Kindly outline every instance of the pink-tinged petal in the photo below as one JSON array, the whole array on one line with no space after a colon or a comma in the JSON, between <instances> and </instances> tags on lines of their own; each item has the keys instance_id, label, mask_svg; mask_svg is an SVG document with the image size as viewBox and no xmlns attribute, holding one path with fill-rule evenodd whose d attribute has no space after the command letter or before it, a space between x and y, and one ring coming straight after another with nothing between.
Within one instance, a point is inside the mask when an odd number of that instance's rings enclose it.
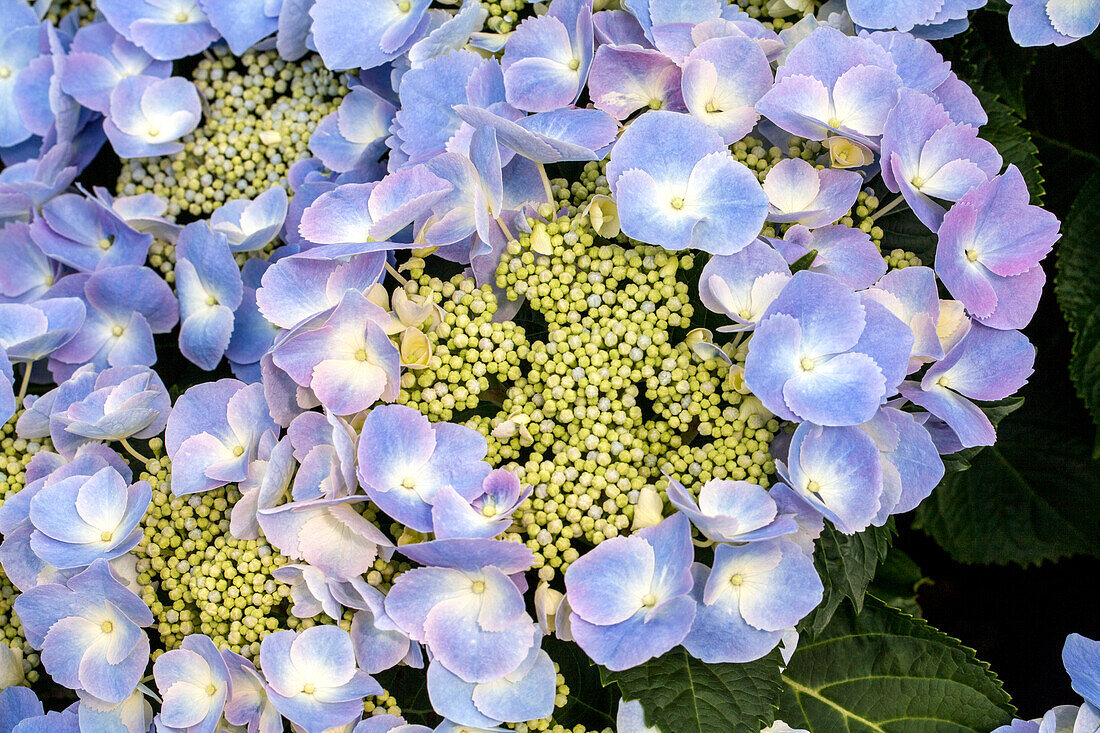
<instances>
[{"instance_id":1,"label":"pink-tinged petal","mask_svg":"<svg viewBox=\"0 0 1100 733\"><path fill-rule=\"evenodd\" d=\"M683 185L688 179L699 160L709 153L724 151L726 147L719 134L692 116L659 110L646 112L627 127L615 145L607 167L607 179L613 193L618 196L618 179L623 172L632 169L647 171L657 184L663 187ZM661 167L655 169L657 161Z\"/></svg>"},{"instance_id":2,"label":"pink-tinged petal","mask_svg":"<svg viewBox=\"0 0 1100 733\"><path fill-rule=\"evenodd\" d=\"M472 610L464 599L454 599L441 602L433 607L424 621L425 640L436 659L451 671L468 682L490 682L513 671L524 661L539 635L537 626L525 615L502 631L486 631L480 627Z\"/></svg>"},{"instance_id":3,"label":"pink-tinged petal","mask_svg":"<svg viewBox=\"0 0 1100 733\"><path fill-rule=\"evenodd\" d=\"M731 144L750 132L759 115L755 108L756 104L772 85L771 67L763 51L755 40L746 37L727 36L704 41L690 52L684 66L682 86L685 104L693 115L719 131L726 143Z\"/></svg>"},{"instance_id":4,"label":"pink-tinged petal","mask_svg":"<svg viewBox=\"0 0 1100 733\"><path fill-rule=\"evenodd\" d=\"M867 66L858 66L845 72L836 82L832 94L835 117L842 124L833 126L853 131L868 137L874 137L882 134L887 115L896 103L900 80L892 69Z\"/></svg>"},{"instance_id":5,"label":"pink-tinged petal","mask_svg":"<svg viewBox=\"0 0 1100 733\"><path fill-rule=\"evenodd\" d=\"M997 296L997 304L992 313L987 316L979 316L975 315L975 319L984 325L1003 330L1021 329L1029 324L1037 309L1046 280L1045 272L1040 264L1016 276L992 279L991 284Z\"/></svg>"},{"instance_id":6,"label":"pink-tinged petal","mask_svg":"<svg viewBox=\"0 0 1100 733\"><path fill-rule=\"evenodd\" d=\"M943 420L955 433L963 448L994 445L996 439L996 433L994 427L981 409L964 397L948 389L934 384L927 391L914 382L903 382L899 389L902 395L917 405Z\"/></svg>"},{"instance_id":7,"label":"pink-tinged petal","mask_svg":"<svg viewBox=\"0 0 1100 733\"><path fill-rule=\"evenodd\" d=\"M922 381L922 388L927 390L936 386L949 388L972 399L988 401L1002 399L1019 390L1033 371L1035 349L1020 331L1000 330L974 324L966 336L939 362L929 369Z\"/></svg>"},{"instance_id":8,"label":"pink-tinged petal","mask_svg":"<svg viewBox=\"0 0 1100 733\"><path fill-rule=\"evenodd\" d=\"M596 107L607 112L617 119L623 120L636 111L657 102L661 108L681 112L684 108L680 88L680 68L663 54L654 50L604 45L596 51L588 81L589 92Z\"/></svg>"},{"instance_id":9,"label":"pink-tinged petal","mask_svg":"<svg viewBox=\"0 0 1100 733\"><path fill-rule=\"evenodd\" d=\"M375 223L369 211L370 194L378 184L374 183L349 183L323 194L303 212L299 233L307 240L318 244L363 243L371 241L371 231Z\"/></svg>"},{"instance_id":10,"label":"pink-tinged petal","mask_svg":"<svg viewBox=\"0 0 1100 733\"><path fill-rule=\"evenodd\" d=\"M810 76L795 75L781 78L756 104L756 110L775 124L789 133L810 139L821 140L825 138L829 130L825 123L832 118L832 109L828 89L817 79Z\"/></svg>"}]
</instances>

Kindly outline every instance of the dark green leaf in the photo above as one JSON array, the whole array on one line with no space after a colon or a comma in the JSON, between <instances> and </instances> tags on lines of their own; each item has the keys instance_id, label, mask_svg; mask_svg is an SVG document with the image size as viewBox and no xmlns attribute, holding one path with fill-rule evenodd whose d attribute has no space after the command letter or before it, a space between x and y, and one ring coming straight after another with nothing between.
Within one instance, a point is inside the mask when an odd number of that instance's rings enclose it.
<instances>
[{"instance_id":1,"label":"dark green leaf","mask_svg":"<svg viewBox=\"0 0 1100 733\"><path fill-rule=\"evenodd\" d=\"M1064 426L1059 414L1030 405L998 428L998 441L972 458L969 470L950 473L916 511L914 524L930 534L959 562L1030 565L1078 553L1100 553L1100 510L1095 500L1094 487L1100 464L1091 458L1089 440Z\"/></svg>"},{"instance_id":2,"label":"dark green leaf","mask_svg":"<svg viewBox=\"0 0 1100 733\"><path fill-rule=\"evenodd\" d=\"M1100 270L1100 216L1096 208L1100 195L1100 171L1090 177L1075 199L1063 227L1063 237L1058 248L1055 294L1074 337L1073 354L1070 366L1070 373L1079 394L1089 409L1096 424L1100 426L1100 314L1100 278L1095 277ZM1099 442L1094 449L1094 456L1100 449Z\"/></svg>"},{"instance_id":3,"label":"dark green leaf","mask_svg":"<svg viewBox=\"0 0 1100 733\"><path fill-rule=\"evenodd\" d=\"M885 560L880 564L874 579L868 589L868 593L896 608L915 617L920 617L921 611L916 599L919 587L932 581L923 575L921 569L909 555L893 546L889 551Z\"/></svg>"},{"instance_id":4,"label":"dark green leaf","mask_svg":"<svg viewBox=\"0 0 1100 733\"><path fill-rule=\"evenodd\" d=\"M983 14L972 18L972 31L962 36L961 57L953 61L953 70L968 83L974 83L991 93L996 95L1022 118L1026 118L1024 95L1024 84L1036 59L1036 52L1032 49L1021 47L1012 40L1004 18Z\"/></svg>"},{"instance_id":5,"label":"dark green leaf","mask_svg":"<svg viewBox=\"0 0 1100 733\"><path fill-rule=\"evenodd\" d=\"M796 260L790 267L792 273L808 269L812 266L818 254L818 250L811 250L804 255Z\"/></svg>"},{"instance_id":6,"label":"dark green leaf","mask_svg":"<svg viewBox=\"0 0 1100 733\"><path fill-rule=\"evenodd\" d=\"M1060 306L1072 331L1077 332L1083 329L1090 316L1100 308L1100 256L1100 213L1097 209L1097 203L1100 199L1100 171L1091 176L1080 190L1062 226L1063 236L1057 248L1055 291Z\"/></svg>"},{"instance_id":7,"label":"dark green leaf","mask_svg":"<svg viewBox=\"0 0 1100 733\"><path fill-rule=\"evenodd\" d=\"M649 725L656 725L665 733L711 733L718 731L733 733L758 733L761 728L773 722L781 686L779 676L779 653L775 651L760 660L743 664L706 664L690 656L683 647L678 647L664 655L632 669L616 672L600 669L604 684L616 683L625 700L640 699Z\"/></svg>"},{"instance_id":8,"label":"dark green leaf","mask_svg":"<svg viewBox=\"0 0 1100 733\"><path fill-rule=\"evenodd\" d=\"M568 688L569 692L565 706L555 709L553 719L569 728L580 723L590 730L598 730L614 724L614 719L607 713L614 712L617 700L611 689L603 686L598 666L573 642L564 642L551 635L543 638L543 648L558 666Z\"/></svg>"},{"instance_id":9,"label":"dark green leaf","mask_svg":"<svg viewBox=\"0 0 1100 733\"><path fill-rule=\"evenodd\" d=\"M994 426L998 426L1003 418L1020 408L1024 402L1024 398L1020 396L1012 396L998 401L981 403L977 404L986 415ZM971 464L971 460L982 451L984 447L973 447L943 456L945 467L948 472L968 470Z\"/></svg>"},{"instance_id":10,"label":"dark green leaf","mask_svg":"<svg viewBox=\"0 0 1100 733\"><path fill-rule=\"evenodd\" d=\"M819 732L848 731L854 733L985 733L1010 720L1014 711L1000 682L974 654L955 639L871 597L859 615L846 603L821 635L800 645L782 676L784 687L779 715L789 726Z\"/></svg>"},{"instance_id":11,"label":"dark green leaf","mask_svg":"<svg viewBox=\"0 0 1100 733\"><path fill-rule=\"evenodd\" d=\"M974 90L989 118L988 123L980 129L979 136L994 144L1001 155L1005 165L1014 164L1019 168L1032 195L1032 203L1040 204L1044 192L1037 147L1032 140L1029 132L1022 126L1020 117L1008 106L998 99L996 95L974 85Z\"/></svg>"},{"instance_id":12,"label":"dark green leaf","mask_svg":"<svg viewBox=\"0 0 1100 733\"><path fill-rule=\"evenodd\" d=\"M894 523L892 517L883 527L872 527L854 535L845 535L827 523L815 545L814 556L815 565L824 585L823 601L813 613L804 620L802 627L816 635L824 629L843 600L849 599L857 610L862 608L863 598L869 584L874 577L879 563L885 558L895 534Z\"/></svg>"}]
</instances>

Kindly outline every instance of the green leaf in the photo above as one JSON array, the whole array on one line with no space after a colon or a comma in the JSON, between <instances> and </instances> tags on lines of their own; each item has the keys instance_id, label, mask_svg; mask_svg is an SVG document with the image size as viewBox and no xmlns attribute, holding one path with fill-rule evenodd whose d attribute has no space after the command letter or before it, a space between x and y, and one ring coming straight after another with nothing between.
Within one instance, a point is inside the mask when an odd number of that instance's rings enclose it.
<instances>
[{"instance_id":1,"label":"green leaf","mask_svg":"<svg viewBox=\"0 0 1100 733\"><path fill-rule=\"evenodd\" d=\"M992 143L1000 153L1005 165L1014 164L1019 168L1032 195L1032 203L1040 204L1044 191L1037 146L1032 140L1029 132L1022 126L1020 117L1007 105L998 99L996 95L975 85L973 89L989 118L988 123L979 130L979 136Z\"/></svg>"},{"instance_id":2,"label":"green leaf","mask_svg":"<svg viewBox=\"0 0 1100 733\"><path fill-rule=\"evenodd\" d=\"M556 664L569 689L566 705L555 709L553 716L555 722L571 727L582 723L588 730L598 730L614 725L614 720L609 713L616 710L617 697L612 694L612 689L604 687L601 681L599 669L575 643L561 641L552 635L543 637L542 647Z\"/></svg>"},{"instance_id":3,"label":"green leaf","mask_svg":"<svg viewBox=\"0 0 1100 733\"><path fill-rule=\"evenodd\" d=\"M947 635L871 597L860 614L845 603L821 636L800 645L782 676L784 688L778 717L792 727L816 731L848 731L852 733L986 733L1011 719L1014 710L999 681L971 650Z\"/></svg>"},{"instance_id":4,"label":"green leaf","mask_svg":"<svg viewBox=\"0 0 1100 733\"><path fill-rule=\"evenodd\" d=\"M895 534L894 521L891 517L883 527L872 527L854 535L845 535L827 523L815 545L814 562L824 586L824 594L822 602L802 624L801 628L811 631L815 636L824 629L843 600L849 599L857 610L861 609L867 587L875 576L878 565L886 556Z\"/></svg>"},{"instance_id":5,"label":"green leaf","mask_svg":"<svg viewBox=\"0 0 1100 733\"><path fill-rule=\"evenodd\" d=\"M971 458L969 470L950 473L916 511L914 525L928 533L959 562L1031 565L1079 553L1096 555L1100 550L1100 517L1094 489L1100 463L1091 458L1089 440L1064 426L1059 414L1030 405L998 428L998 442Z\"/></svg>"},{"instance_id":6,"label":"green leaf","mask_svg":"<svg viewBox=\"0 0 1100 733\"><path fill-rule=\"evenodd\" d=\"M1004 19L987 14L976 14L972 19L972 31L962 36L961 57L954 60L952 64L953 70L968 83L974 83L991 93L996 95L1022 118L1026 118L1024 94L1024 83L1034 65L1037 53L1033 49L1021 47L1012 40Z\"/></svg>"},{"instance_id":7,"label":"green leaf","mask_svg":"<svg viewBox=\"0 0 1100 733\"><path fill-rule=\"evenodd\" d=\"M985 414L994 427L998 426L1003 418L1020 408L1024 403L1024 398L1020 396L1013 396L997 401L976 403ZM955 453L942 456L947 472L962 471L970 468L972 459L985 448L983 447L973 447L964 449Z\"/></svg>"},{"instance_id":8,"label":"green leaf","mask_svg":"<svg viewBox=\"0 0 1100 733\"><path fill-rule=\"evenodd\" d=\"M742 664L706 664L690 656L683 647L677 647L665 655L628 670L617 672L600 669L604 685L616 682L625 700L641 700L648 725L656 725L666 733L712 733L716 731L735 733L756 733L773 722L781 688L779 676L779 653L774 651L760 660Z\"/></svg>"},{"instance_id":9,"label":"green leaf","mask_svg":"<svg viewBox=\"0 0 1100 733\"><path fill-rule=\"evenodd\" d=\"M1058 247L1055 294L1074 338L1070 372L1077 391L1091 412L1094 423L1100 426L1100 314L1100 279L1095 276L1100 270L1100 216L1096 209L1096 201L1100 199L1100 171L1090 177L1078 194L1063 225L1063 237ZM1094 456L1100 455L1100 441L1094 448Z\"/></svg>"},{"instance_id":10,"label":"green leaf","mask_svg":"<svg viewBox=\"0 0 1100 733\"><path fill-rule=\"evenodd\" d=\"M893 546L888 553L884 562L880 563L874 579L868 589L869 594L881 599L888 604L917 618L921 617L921 610L916 600L918 588L933 581L926 577L916 563L908 554Z\"/></svg>"},{"instance_id":11,"label":"green leaf","mask_svg":"<svg viewBox=\"0 0 1100 733\"><path fill-rule=\"evenodd\" d=\"M799 271L809 269L813 264L818 254L818 250L811 250L804 255L796 260L790 267L792 274Z\"/></svg>"},{"instance_id":12,"label":"green leaf","mask_svg":"<svg viewBox=\"0 0 1100 733\"><path fill-rule=\"evenodd\" d=\"M1090 316L1100 308L1100 278L1095 277L1100 270L1100 247L1096 246L1100 238L1100 215L1095 204L1100 198L1100 170L1088 179L1077 195L1062 228L1063 235L1057 248L1055 291L1059 304L1072 331L1077 332L1083 329Z\"/></svg>"}]
</instances>

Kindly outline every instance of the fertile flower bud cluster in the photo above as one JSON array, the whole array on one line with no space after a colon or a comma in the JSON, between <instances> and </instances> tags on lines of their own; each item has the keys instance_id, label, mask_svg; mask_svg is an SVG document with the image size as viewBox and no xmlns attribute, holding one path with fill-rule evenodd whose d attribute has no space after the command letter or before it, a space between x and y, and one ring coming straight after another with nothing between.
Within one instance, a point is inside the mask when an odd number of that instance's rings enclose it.
<instances>
[{"instance_id":1,"label":"fertile flower bud cluster","mask_svg":"<svg viewBox=\"0 0 1100 733\"><path fill-rule=\"evenodd\" d=\"M254 198L274 184L286 186L287 173L294 163L308 155L311 131L326 114L335 109L347 90L336 75L325 68L315 56L291 63L270 52L249 52L237 58L224 47L217 47L212 55L202 57L191 77L205 102L206 110L201 126L182 138L183 150L170 156L126 160L116 188L121 197L151 192L168 202L168 214L174 217L185 213L193 217L208 215L225 202L240 198Z\"/></svg>"}]
</instances>

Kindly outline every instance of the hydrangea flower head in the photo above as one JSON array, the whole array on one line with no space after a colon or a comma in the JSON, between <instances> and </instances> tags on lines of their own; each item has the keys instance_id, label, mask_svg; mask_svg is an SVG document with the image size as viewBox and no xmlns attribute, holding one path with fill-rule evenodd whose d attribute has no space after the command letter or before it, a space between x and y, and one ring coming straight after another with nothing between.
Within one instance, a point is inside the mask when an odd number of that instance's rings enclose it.
<instances>
[{"instance_id":1,"label":"hydrangea flower head","mask_svg":"<svg viewBox=\"0 0 1100 733\"><path fill-rule=\"evenodd\" d=\"M161 60L172 60L195 54L203 50L218 38L219 34L211 25L197 0L104 0L97 3L97 8L117 31L150 54L153 58Z\"/></svg>"},{"instance_id":2,"label":"hydrangea flower head","mask_svg":"<svg viewBox=\"0 0 1100 733\"><path fill-rule=\"evenodd\" d=\"M49 256L79 271L92 271L104 267L144 264L153 236L137 232L98 202L75 194L62 194L46 203L42 210L42 216L31 224L30 233L33 240Z\"/></svg>"},{"instance_id":3,"label":"hydrangea flower head","mask_svg":"<svg viewBox=\"0 0 1100 733\"><path fill-rule=\"evenodd\" d=\"M519 589L503 570L493 565L463 569L440 567L417 568L400 575L386 597L385 610L391 620L413 640L425 643L436 661L467 683L489 683L515 672L528 657L540 638L538 627L525 612L523 597Z\"/></svg>"},{"instance_id":4,"label":"hydrangea flower head","mask_svg":"<svg viewBox=\"0 0 1100 733\"><path fill-rule=\"evenodd\" d=\"M508 39L501 62L508 104L530 112L545 112L573 105L583 89L592 60L594 40L591 17L593 4L588 0L552 0L546 14L524 20Z\"/></svg>"},{"instance_id":5,"label":"hydrangea flower head","mask_svg":"<svg viewBox=\"0 0 1100 733\"><path fill-rule=\"evenodd\" d=\"M89 477L73 476L54 483L37 492L31 500L29 517L35 530L30 539L31 549L46 563L61 569L87 566L98 559L111 560L131 550L140 541L142 534L138 526L151 500L151 490L148 482L140 481L131 486L113 467L105 467Z\"/></svg>"},{"instance_id":6,"label":"hydrangea flower head","mask_svg":"<svg viewBox=\"0 0 1100 733\"><path fill-rule=\"evenodd\" d=\"M1063 46L1094 33L1100 23L1100 9L1095 4L1078 0L1009 0L1010 8L1008 17L1009 27L1013 40L1024 47L1049 45Z\"/></svg>"},{"instance_id":7,"label":"hydrangea flower head","mask_svg":"<svg viewBox=\"0 0 1100 733\"><path fill-rule=\"evenodd\" d=\"M358 479L370 498L390 517L420 532L432 531L432 504L438 491L444 486L449 486L466 501L472 501L483 492L483 484L491 469L484 459L488 450L486 440L480 433L464 426L447 423L432 423L417 411L402 405L385 405L376 408L367 415L360 432L358 452Z\"/></svg>"},{"instance_id":8,"label":"hydrangea flower head","mask_svg":"<svg viewBox=\"0 0 1100 733\"><path fill-rule=\"evenodd\" d=\"M745 662L761 657L778 644L782 630L793 626L820 603L824 589L811 558L789 539L780 538L738 546L722 544L715 549L714 563L709 573L695 572L697 608L695 620L684 644L688 652L706 662Z\"/></svg>"},{"instance_id":9,"label":"hydrangea flower head","mask_svg":"<svg viewBox=\"0 0 1100 733\"><path fill-rule=\"evenodd\" d=\"M689 595L692 588L690 526L686 516L676 514L654 527L643 529L628 536L608 539L570 565L565 577L568 598L572 611L571 632L575 640L594 661L613 670L627 669L662 654L681 642L688 633L695 615L695 603Z\"/></svg>"},{"instance_id":10,"label":"hydrangea flower head","mask_svg":"<svg viewBox=\"0 0 1100 733\"><path fill-rule=\"evenodd\" d=\"M256 457L258 448L265 435L275 436L279 429L270 416L261 384L246 385L234 379L223 379L215 382L200 384L189 389L177 400L167 423L164 446L173 463L172 482L173 493L180 495L204 491L247 478L249 462Z\"/></svg>"},{"instance_id":11,"label":"hydrangea flower head","mask_svg":"<svg viewBox=\"0 0 1100 733\"><path fill-rule=\"evenodd\" d=\"M1031 373L1035 357L1035 349L1020 331L993 329L974 322L964 337L938 362L927 371L919 383L907 381L899 385L902 395L944 421L956 434L963 447L992 445L996 438L995 430L984 412L970 400L992 401L1002 399L1014 393L1024 385Z\"/></svg>"},{"instance_id":12,"label":"hydrangea flower head","mask_svg":"<svg viewBox=\"0 0 1100 733\"><path fill-rule=\"evenodd\" d=\"M651 110L635 120L615 144L607 170L607 178L617 203L623 233L636 239L675 250L693 248L717 254L732 254L749 244L759 231L767 212L767 198L754 175L730 155L719 133L690 115Z\"/></svg>"},{"instance_id":13,"label":"hydrangea flower head","mask_svg":"<svg viewBox=\"0 0 1100 733\"><path fill-rule=\"evenodd\" d=\"M146 76L134 76L123 79L111 92L109 111L103 127L118 156L126 158L168 155L184 150L178 139L195 129L202 115L198 93L192 83L179 77L170 77L164 80Z\"/></svg>"},{"instance_id":14,"label":"hydrangea flower head","mask_svg":"<svg viewBox=\"0 0 1100 733\"><path fill-rule=\"evenodd\" d=\"M357 291L346 290L338 305L319 328L299 331L277 345L273 353L274 363L301 386L311 388L323 405L336 414L347 415L366 409L380 399L392 402L397 396L399 388L400 355L398 349L385 333L384 324L388 322L388 314Z\"/></svg>"},{"instance_id":15,"label":"hydrangea flower head","mask_svg":"<svg viewBox=\"0 0 1100 733\"><path fill-rule=\"evenodd\" d=\"M167 651L154 662L153 674L162 698L161 711L157 719L159 727L195 733L211 733L216 729L230 692L230 675L224 659L209 637L199 634L186 636L180 648Z\"/></svg>"},{"instance_id":16,"label":"hydrangea flower head","mask_svg":"<svg viewBox=\"0 0 1100 733\"><path fill-rule=\"evenodd\" d=\"M358 668L351 639L347 632L336 626L318 625L297 633L287 630L274 632L264 637L260 650L260 664L266 680L269 700L281 714L310 733L316 733L351 722L362 714L363 697L382 693L382 689L374 679Z\"/></svg>"},{"instance_id":17,"label":"hydrangea flower head","mask_svg":"<svg viewBox=\"0 0 1100 733\"><path fill-rule=\"evenodd\" d=\"M1027 325L1035 311L1046 279L1040 263L1059 238L1059 222L1053 214L1029 203L1030 195L1022 175L1015 166L1009 166L1005 173L975 187L959 199L944 217L936 252L936 270L949 292L962 303L976 320L993 328L1018 329Z\"/></svg>"},{"instance_id":18,"label":"hydrangea flower head","mask_svg":"<svg viewBox=\"0 0 1100 733\"><path fill-rule=\"evenodd\" d=\"M142 628L153 623L152 613L140 598L125 588L114 576L106 560L97 560L87 569L69 579L65 584L44 584L28 590L17 599L15 605L29 642L42 650L42 661L46 670L56 682L72 689L84 690L107 702L120 702L131 695L148 663L150 650L148 638Z\"/></svg>"},{"instance_id":19,"label":"hydrangea flower head","mask_svg":"<svg viewBox=\"0 0 1100 733\"><path fill-rule=\"evenodd\" d=\"M885 398L892 396L906 373L913 338L907 326L878 303L861 298L834 277L802 270L794 275L757 324L745 366L745 383L769 410L784 419L809 421L821 425L856 425L871 418Z\"/></svg>"},{"instance_id":20,"label":"hydrangea flower head","mask_svg":"<svg viewBox=\"0 0 1100 733\"><path fill-rule=\"evenodd\" d=\"M791 442L787 463L780 469L780 474L799 496L846 534L853 534L866 528L878 514L883 487L882 463L879 451L871 437L857 427L827 427L801 423L796 430Z\"/></svg>"},{"instance_id":21,"label":"hydrangea flower head","mask_svg":"<svg viewBox=\"0 0 1100 733\"><path fill-rule=\"evenodd\" d=\"M746 36L729 35L705 40L695 47L687 57L683 67L682 88L683 102L691 114L719 132L726 144L732 144L750 132L760 117L754 106L772 85L772 73L769 61L759 43Z\"/></svg>"},{"instance_id":22,"label":"hydrangea flower head","mask_svg":"<svg viewBox=\"0 0 1100 733\"><path fill-rule=\"evenodd\" d=\"M830 134L845 136L865 143L882 134L887 114L894 106L901 82L894 62L888 53L870 39L848 36L824 24L795 46L777 72L775 85L758 101L757 110L788 133L820 141Z\"/></svg>"},{"instance_id":23,"label":"hydrangea flower head","mask_svg":"<svg viewBox=\"0 0 1100 733\"><path fill-rule=\"evenodd\" d=\"M72 294L83 298L88 307L86 320L74 337L51 355L51 370L56 376L69 374L82 364L90 363L98 367L133 365L150 366L157 360L152 334L169 332L178 320L178 303L167 283L151 269L132 265L98 269L90 275L80 274L68 276L58 287L58 294Z\"/></svg>"},{"instance_id":24,"label":"hydrangea flower head","mask_svg":"<svg viewBox=\"0 0 1100 733\"><path fill-rule=\"evenodd\" d=\"M882 140L883 180L891 191L900 191L920 220L935 232L943 219L943 208L930 198L956 201L974 187L987 181L999 171L1002 163L1000 155L992 144L977 137L977 128L953 122L947 111L930 96L906 89L901 91L897 105L888 115Z\"/></svg>"}]
</instances>

